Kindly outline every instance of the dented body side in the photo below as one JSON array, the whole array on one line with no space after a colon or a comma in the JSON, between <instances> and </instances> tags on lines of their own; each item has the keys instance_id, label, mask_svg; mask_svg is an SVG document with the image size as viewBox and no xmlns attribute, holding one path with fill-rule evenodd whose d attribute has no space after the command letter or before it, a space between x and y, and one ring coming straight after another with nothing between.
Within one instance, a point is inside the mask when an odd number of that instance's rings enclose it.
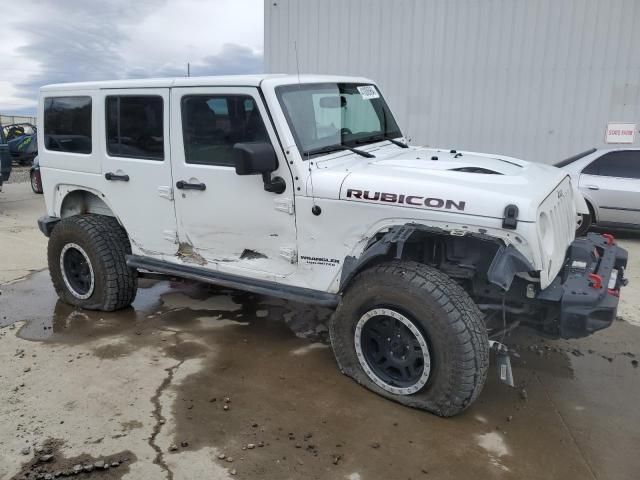
<instances>
[{"instance_id":1,"label":"dented body side","mask_svg":"<svg viewBox=\"0 0 640 480\"><path fill-rule=\"evenodd\" d=\"M397 226L414 224L451 236L483 236L504 247L516 249L535 271L544 272L538 281L542 289L553 280L547 269L548 262L538 230L537 217L540 204L566 175L556 169L505 157L465 152L451 152L419 147L401 148L384 140L361 147L376 158L364 159L347 150L310 160L302 158L274 91L277 86L300 82L354 81L372 83L367 79L343 77L302 77L267 76L240 81L234 79L199 81L180 79L136 85L99 84L44 87L40 97L39 118L43 118L43 99L47 96L91 95L93 150L87 157L43 150L40 162L49 217L62 217L64 198L75 190L85 190L104 202L104 207L95 201L85 211L81 202L68 212L113 214L130 236L133 254L176 264L189 264L213 271L332 293L341 292L341 278L349 258L360 258L372 241ZM280 195L265 191L259 175L238 176L230 166L188 165L185 159L180 105L184 95L213 95L221 93L253 97L279 161L277 170L271 173L284 179L287 189ZM141 93L138 87L163 98L164 159L156 161L110 157L105 148L105 101L108 95ZM504 207L515 203L520 211L516 230L502 228ZM175 188L178 181L206 184L206 190L181 190ZM127 182L108 181L107 174L129 177Z\"/></svg>"}]
</instances>

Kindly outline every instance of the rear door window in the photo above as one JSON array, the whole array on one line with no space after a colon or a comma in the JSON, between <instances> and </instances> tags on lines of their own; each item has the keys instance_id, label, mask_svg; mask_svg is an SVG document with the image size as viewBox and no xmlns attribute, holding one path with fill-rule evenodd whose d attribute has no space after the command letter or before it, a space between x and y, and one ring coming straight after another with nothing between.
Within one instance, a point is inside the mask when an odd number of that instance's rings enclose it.
<instances>
[{"instance_id":1,"label":"rear door window","mask_svg":"<svg viewBox=\"0 0 640 480\"><path fill-rule=\"evenodd\" d=\"M236 156L233 146L237 143L269 142L269 139L260 112L253 98L246 95L233 95L190 95L183 97L181 102L183 137L186 163L234 167Z\"/></svg>"},{"instance_id":2,"label":"rear door window","mask_svg":"<svg viewBox=\"0 0 640 480\"><path fill-rule=\"evenodd\" d=\"M67 97L47 97L44 101L44 133L45 149L52 151L58 151L83 154L90 154L92 150L92 102L90 96L71 96Z\"/></svg>"},{"instance_id":3,"label":"rear door window","mask_svg":"<svg viewBox=\"0 0 640 480\"><path fill-rule=\"evenodd\" d=\"M148 96L106 96L106 131L107 151L110 156L115 156L156 160L163 161L164 155L163 97L147 95Z\"/></svg>"},{"instance_id":4,"label":"rear door window","mask_svg":"<svg viewBox=\"0 0 640 480\"><path fill-rule=\"evenodd\" d=\"M615 177L640 179L640 151L630 150L622 151L609 152L595 160L584 169L582 173L591 175Z\"/></svg>"}]
</instances>

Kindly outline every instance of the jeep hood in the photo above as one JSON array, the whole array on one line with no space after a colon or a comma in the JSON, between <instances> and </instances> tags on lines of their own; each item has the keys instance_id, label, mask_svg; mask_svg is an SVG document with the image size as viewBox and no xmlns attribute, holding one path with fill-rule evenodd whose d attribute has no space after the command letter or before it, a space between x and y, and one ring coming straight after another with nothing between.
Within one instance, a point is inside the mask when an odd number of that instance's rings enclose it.
<instances>
[{"instance_id":1,"label":"jeep hood","mask_svg":"<svg viewBox=\"0 0 640 480\"><path fill-rule=\"evenodd\" d=\"M506 206L512 204L518 207L520 221L535 221L538 205L569 175L556 167L499 156L479 153L447 151L418 147L402 148L386 146L366 150L377 156L368 160L350 152L344 152L317 160L312 175L314 195L318 197L440 211L446 210L456 213L503 219Z\"/></svg>"}]
</instances>

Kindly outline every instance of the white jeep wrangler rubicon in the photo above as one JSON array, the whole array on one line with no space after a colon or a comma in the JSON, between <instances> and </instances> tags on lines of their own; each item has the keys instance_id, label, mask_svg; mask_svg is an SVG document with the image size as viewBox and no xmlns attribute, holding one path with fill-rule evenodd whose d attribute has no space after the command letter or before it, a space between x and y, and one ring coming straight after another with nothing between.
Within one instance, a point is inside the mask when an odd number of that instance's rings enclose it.
<instances>
[{"instance_id":1,"label":"white jeep wrangler rubicon","mask_svg":"<svg viewBox=\"0 0 640 480\"><path fill-rule=\"evenodd\" d=\"M139 271L169 274L296 301L336 307L330 325L331 344L341 371L382 396L447 417L461 412L477 398L486 379L491 341L521 323L546 335L567 338L583 336L610 325L615 317L627 256L610 235L594 235L574 241L577 213L589 213L566 172L549 166L494 155L408 146L377 86L369 79L352 77L271 75L139 80L52 85L41 88L38 116L41 171L48 214L38 224L48 239L48 260L53 283L62 301L87 309L114 310L130 306L135 296Z\"/></svg>"}]
</instances>

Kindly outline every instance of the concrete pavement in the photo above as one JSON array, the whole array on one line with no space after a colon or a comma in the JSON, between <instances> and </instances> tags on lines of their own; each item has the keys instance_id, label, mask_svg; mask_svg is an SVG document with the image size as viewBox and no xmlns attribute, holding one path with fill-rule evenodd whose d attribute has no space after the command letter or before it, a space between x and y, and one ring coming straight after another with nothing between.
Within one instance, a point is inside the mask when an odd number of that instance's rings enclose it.
<instances>
[{"instance_id":1,"label":"concrete pavement","mask_svg":"<svg viewBox=\"0 0 640 480\"><path fill-rule=\"evenodd\" d=\"M0 284L5 283L25 276L32 272L46 267L46 239L39 230L36 223L37 219L46 212L42 195L33 194L29 182L3 184L3 190L0 194Z\"/></svg>"},{"instance_id":2,"label":"concrete pavement","mask_svg":"<svg viewBox=\"0 0 640 480\"><path fill-rule=\"evenodd\" d=\"M494 368L478 402L458 418L442 419L389 402L357 386L337 370L322 326L330 312L298 304L187 282L143 281L133 308L113 313L79 311L58 302L49 280L46 268L46 241L34 223L43 210L42 197L31 193L28 184L8 185L0 197L0 465L0 478L37 478L38 472L64 473L100 462L119 465L76 474L75 478L172 479L429 479L491 478L510 479L633 479L640 470L640 415L636 409L640 391L640 330L637 326L640 243L633 235L621 241L630 249L632 285L625 291L621 319L607 330L580 341L545 341L534 335L518 334L506 339L522 356L514 361L516 390L496 382ZM39 461L48 450L55 456L48 462Z\"/></svg>"}]
</instances>

